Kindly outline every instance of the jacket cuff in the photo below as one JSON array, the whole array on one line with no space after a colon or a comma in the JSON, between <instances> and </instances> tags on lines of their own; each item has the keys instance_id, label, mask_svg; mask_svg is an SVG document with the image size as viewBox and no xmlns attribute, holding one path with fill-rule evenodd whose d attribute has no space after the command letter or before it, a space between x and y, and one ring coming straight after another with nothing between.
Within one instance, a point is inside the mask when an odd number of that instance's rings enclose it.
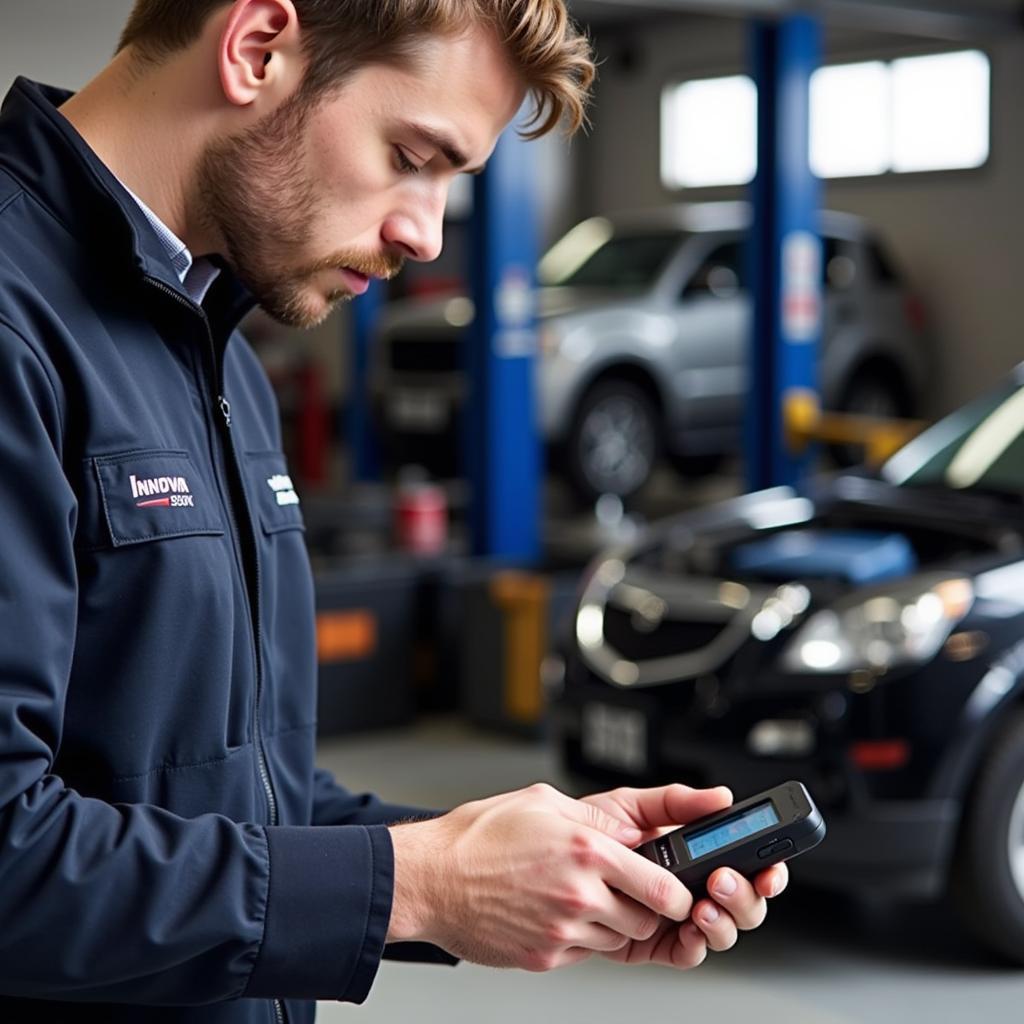
<instances>
[{"instance_id":1,"label":"jacket cuff","mask_svg":"<svg viewBox=\"0 0 1024 1024\"><path fill-rule=\"evenodd\" d=\"M360 1003L366 999L379 968L391 914L394 878L394 858L390 834L386 826L298 827L266 827L270 866L269 892L262 945L244 996L255 998L326 999Z\"/></svg>"},{"instance_id":2,"label":"jacket cuff","mask_svg":"<svg viewBox=\"0 0 1024 1024\"><path fill-rule=\"evenodd\" d=\"M384 950L383 960L454 966L460 963L460 959L450 954L442 948L428 943L412 942L400 942L387 945Z\"/></svg>"}]
</instances>

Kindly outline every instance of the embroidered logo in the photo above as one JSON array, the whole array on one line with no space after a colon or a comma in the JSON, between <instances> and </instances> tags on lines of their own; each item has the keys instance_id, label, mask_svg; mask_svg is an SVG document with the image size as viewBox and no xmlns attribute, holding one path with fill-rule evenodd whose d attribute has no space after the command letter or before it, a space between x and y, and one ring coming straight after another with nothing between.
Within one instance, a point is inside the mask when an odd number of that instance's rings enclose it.
<instances>
[{"instance_id":1,"label":"embroidered logo","mask_svg":"<svg viewBox=\"0 0 1024 1024\"><path fill-rule=\"evenodd\" d=\"M266 480L268 485L274 493L278 506L299 505L300 501L289 475L278 474Z\"/></svg>"},{"instance_id":2,"label":"embroidered logo","mask_svg":"<svg viewBox=\"0 0 1024 1024\"><path fill-rule=\"evenodd\" d=\"M195 508L194 497L185 478L181 476L141 479L131 474L130 479L133 497L136 501L136 508Z\"/></svg>"}]
</instances>

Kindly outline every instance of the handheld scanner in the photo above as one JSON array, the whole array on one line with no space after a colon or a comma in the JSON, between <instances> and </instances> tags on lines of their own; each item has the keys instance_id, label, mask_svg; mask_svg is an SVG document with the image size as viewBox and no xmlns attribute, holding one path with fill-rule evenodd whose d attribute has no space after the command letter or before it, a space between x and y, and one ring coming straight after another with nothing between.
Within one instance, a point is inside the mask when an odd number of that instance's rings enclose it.
<instances>
[{"instance_id":1,"label":"handheld scanner","mask_svg":"<svg viewBox=\"0 0 1024 1024\"><path fill-rule=\"evenodd\" d=\"M749 878L767 867L810 850L821 842L827 832L824 820L805 787L800 782L790 781L737 803L727 809L707 816L638 847L637 852L672 872L690 889L700 889L711 873L721 867L728 867Z\"/></svg>"}]
</instances>

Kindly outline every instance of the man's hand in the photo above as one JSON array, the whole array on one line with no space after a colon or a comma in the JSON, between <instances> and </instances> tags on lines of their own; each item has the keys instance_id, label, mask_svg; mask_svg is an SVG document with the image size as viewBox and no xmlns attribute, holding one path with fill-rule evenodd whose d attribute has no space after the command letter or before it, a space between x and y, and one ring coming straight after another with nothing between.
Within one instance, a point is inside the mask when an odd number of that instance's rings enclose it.
<instances>
[{"instance_id":1,"label":"man's hand","mask_svg":"<svg viewBox=\"0 0 1024 1024\"><path fill-rule=\"evenodd\" d=\"M597 803L574 800L543 784L464 805L440 818L391 827L395 856L394 904L387 941L419 940L431 942L466 960L496 966L513 966L540 971L578 962L595 952L631 951L630 943L649 943L665 920L680 922L689 916L693 897L678 878L630 850L644 839L643 831L632 826L619 810L609 814Z\"/></svg>"},{"instance_id":2,"label":"man's hand","mask_svg":"<svg viewBox=\"0 0 1024 1024\"><path fill-rule=\"evenodd\" d=\"M705 958L708 950L721 951L731 948L737 940L738 932L752 930L763 922L767 911L766 900L781 893L788 883L788 870L784 862L760 872L751 882L737 873L724 868L713 873L708 880L709 899L703 899L693 908L690 921L680 925L676 920L662 920L653 936L645 940L632 940L620 949L604 952L608 958L625 963L654 962L685 969L699 965ZM625 788L584 798L582 802L590 804L626 825L638 828L646 841L698 818L730 806L733 795L725 788L694 790L682 785L645 790Z\"/></svg>"}]
</instances>

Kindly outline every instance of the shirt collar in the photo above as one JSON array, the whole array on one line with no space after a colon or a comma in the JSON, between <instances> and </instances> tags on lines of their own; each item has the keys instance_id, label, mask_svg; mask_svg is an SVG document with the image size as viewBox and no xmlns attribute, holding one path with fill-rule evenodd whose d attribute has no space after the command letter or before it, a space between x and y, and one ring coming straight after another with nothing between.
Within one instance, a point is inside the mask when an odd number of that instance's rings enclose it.
<instances>
[{"instance_id":1,"label":"shirt collar","mask_svg":"<svg viewBox=\"0 0 1024 1024\"><path fill-rule=\"evenodd\" d=\"M137 204L154 230L164 248L178 277L189 295L197 305L201 305L209 289L220 274L220 270L211 261L203 259L195 260L187 246L137 195L122 182L123 187Z\"/></svg>"}]
</instances>

